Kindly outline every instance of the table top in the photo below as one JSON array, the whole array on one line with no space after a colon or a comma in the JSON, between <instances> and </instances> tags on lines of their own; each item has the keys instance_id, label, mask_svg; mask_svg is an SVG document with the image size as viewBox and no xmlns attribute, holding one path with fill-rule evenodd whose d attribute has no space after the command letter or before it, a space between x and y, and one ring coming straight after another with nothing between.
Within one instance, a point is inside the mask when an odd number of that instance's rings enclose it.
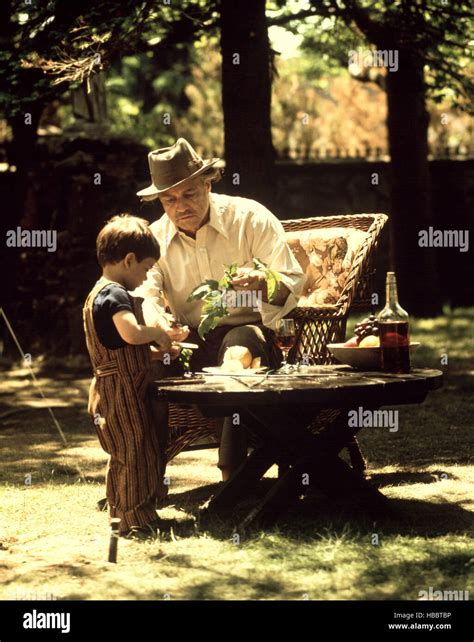
<instances>
[{"instance_id":1,"label":"table top","mask_svg":"<svg viewBox=\"0 0 474 642\"><path fill-rule=\"evenodd\" d=\"M258 375L242 377L220 376L210 375L199 381L190 383L184 379L167 383L165 379L154 382L160 399L175 403L205 406L244 406L305 403L320 406L331 404L339 406L367 403L378 405L392 405L410 403L418 403L424 399L429 391L441 387L443 374L440 370L428 369L414 369L408 374L396 374L377 372L361 372L344 365L328 365L308 367L303 375Z\"/></svg>"}]
</instances>

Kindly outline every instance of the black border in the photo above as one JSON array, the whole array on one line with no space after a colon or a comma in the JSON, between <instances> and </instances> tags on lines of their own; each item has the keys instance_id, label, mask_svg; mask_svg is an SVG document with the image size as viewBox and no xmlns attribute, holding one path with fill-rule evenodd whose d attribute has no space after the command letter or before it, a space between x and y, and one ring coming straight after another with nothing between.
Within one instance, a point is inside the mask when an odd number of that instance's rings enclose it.
<instances>
[{"instance_id":1,"label":"black border","mask_svg":"<svg viewBox=\"0 0 474 642\"><path fill-rule=\"evenodd\" d=\"M472 601L428 601L418 602L396 601L279 601L201 601L158 601L40 601L18 601L0 602L0 642L26 642L33 640L88 642L193 642L204 641L254 642L270 641L311 642L373 640L380 642L404 642L412 640L444 640L448 642L472 642ZM46 612L69 612L71 616L71 632L63 633L59 630L23 630L23 615L34 610ZM451 623L451 630L389 630L388 623ZM451 613L450 617L429 617L433 613ZM394 612L408 614L403 617L394 618Z\"/></svg>"}]
</instances>

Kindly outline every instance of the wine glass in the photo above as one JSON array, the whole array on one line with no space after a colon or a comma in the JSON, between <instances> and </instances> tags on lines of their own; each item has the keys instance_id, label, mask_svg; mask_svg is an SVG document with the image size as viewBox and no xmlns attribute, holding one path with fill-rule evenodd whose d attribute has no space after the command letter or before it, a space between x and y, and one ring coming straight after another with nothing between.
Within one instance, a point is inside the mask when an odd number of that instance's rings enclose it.
<instances>
[{"instance_id":1,"label":"wine glass","mask_svg":"<svg viewBox=\"0 0 474 642\"><path fill-rule=\"evenodd\" d=\"M294 319L284 318L277 322L275 333L275 343L281 350L283 354L283 359L281 369L284 372L288 373L293 367L287 361L289 352L294 345L296 340L296 332Z\"/></svg>"}]
</instances>

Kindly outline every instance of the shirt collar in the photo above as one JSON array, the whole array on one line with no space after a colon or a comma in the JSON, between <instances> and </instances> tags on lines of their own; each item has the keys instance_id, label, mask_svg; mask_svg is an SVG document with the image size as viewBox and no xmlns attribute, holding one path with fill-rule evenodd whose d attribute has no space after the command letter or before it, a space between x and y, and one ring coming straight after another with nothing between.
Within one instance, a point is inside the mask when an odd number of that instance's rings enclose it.
<instances>
[{"instance_id":1,"label":"shirt collar","mask_svg":"<svg viewBox=\"0 0 474 642\"><path fill-rule=\"evenodd\" d=\"M223 218L226 208L221 206L219 207L214 201L214 196L211 192L209 200L210 202L210 218L207 224L212 227L220 234L221 234L228 239L229 235L224 223ZM165 240L166 249L168 248L172 241L179 231L175 224L171 221L165 212L164 216L167 222Z\"/></svg>"},{"instance_id":2,"label":"shirt collar","mask_svg":"<svg viewBox=\"0 0 474 642\"><path fill-rule=\"evenodd\" d=\"M210 219L208 224L215 229L218 233L222 235L227 239L229 238L229 234L226 227L225 223L224 218L227 208L222 205L219 206L214 195L211 192L210 197Z\"/></svg>"}]
</instances>

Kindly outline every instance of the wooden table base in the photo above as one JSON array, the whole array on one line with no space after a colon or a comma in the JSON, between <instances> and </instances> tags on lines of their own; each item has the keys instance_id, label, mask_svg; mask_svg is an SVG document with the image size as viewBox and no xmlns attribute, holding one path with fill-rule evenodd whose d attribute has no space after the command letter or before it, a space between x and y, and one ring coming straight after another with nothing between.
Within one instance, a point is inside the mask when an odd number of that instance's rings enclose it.
<instances>
[{"instance_id":1,"label":"wooden table base","mask_svg":"<svg viewBox=\"0 0 474 642\"><path fill-rule=\"evenodd\" d=\"M277 464L283 472L264 496L238 526L243 530L255 522L269 527L302 496L316 489L338 502L356 507L372 518L390 514L390 501L337 455L358 430L348 427L347 414L343 409L337 420L324 427L316 434L311 434L304 423L295 423L294 407L289 415L280 408L278 420L274 418L271 425L248 408L241 410L242 423L261 440L261 444L253 451L228 482L223 485L210 501L206 508L208 514L221 514L233 509L238 501L242 500L255 486L258 481L273 464ZM305 417L314 417L314 410L306 408Z\"/></svg>"}]
</instances>

